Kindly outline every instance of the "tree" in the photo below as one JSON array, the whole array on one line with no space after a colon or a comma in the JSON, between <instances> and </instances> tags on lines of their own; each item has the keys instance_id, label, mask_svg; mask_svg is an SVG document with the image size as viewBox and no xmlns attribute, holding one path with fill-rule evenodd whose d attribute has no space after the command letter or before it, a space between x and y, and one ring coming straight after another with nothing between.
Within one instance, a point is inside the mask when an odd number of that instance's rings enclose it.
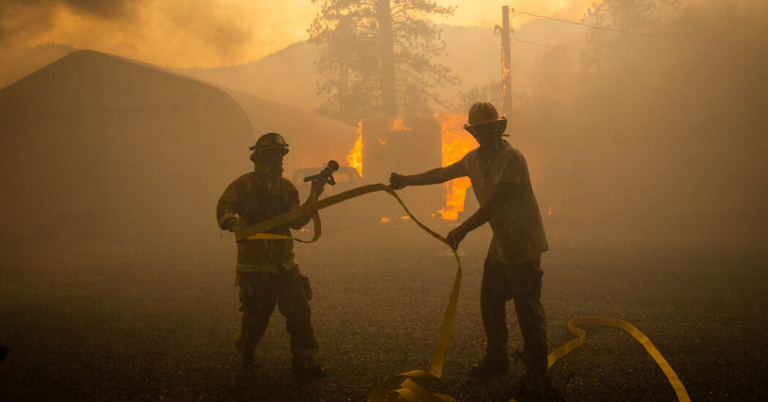
<instances>
[{"instance_id":1,"label":"tree","mask_svg":"<svg viewBox=\"0 0 768 402\"><path fill-rule=\"evenodd\" d=\"M434 0L379 0L312 0L312 4L319 4L321 9L308 30L311 42L320 47L320 58L316 65L318 92L324 101L317 112L353 125L363 118L390 118L404 110L418 114L431 114L432 106L443 104L432 88L458 82L447 67L434 62L434 58L443 55L446 45L441 36L441 31L430 18L434 16L451 16L456 8L439 6Z\"/></svg>"}]
</instances>

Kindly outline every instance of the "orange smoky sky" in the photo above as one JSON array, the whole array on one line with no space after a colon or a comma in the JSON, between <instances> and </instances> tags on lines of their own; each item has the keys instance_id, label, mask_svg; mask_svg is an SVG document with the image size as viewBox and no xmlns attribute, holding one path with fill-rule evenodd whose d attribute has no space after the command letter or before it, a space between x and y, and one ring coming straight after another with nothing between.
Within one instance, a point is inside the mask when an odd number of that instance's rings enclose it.
<instances>
[{"instance_id":1,"label":"orange smoky sky","mask_svg":"<svg viewBox=\"0 0 768 402\"><path fill-rule=\"evenodd\" d=\"M308 39L307 29L320 8L309 0L264 1L260 0L0 0L0 47L32 46L47 43L57 43L114 54L162 66L177 67L210 67L242 64L256 60L296 42ZM492 27L501 23L501 7L505 5L528 12L578 20L595 0L526 0L513 2L497 0L438 0L440 5L453 5L458 7L452 17L438 18L435 22L456 25ZM512 23L518 27L530 19L518 16Z\"/></svg>"}]
</instances>

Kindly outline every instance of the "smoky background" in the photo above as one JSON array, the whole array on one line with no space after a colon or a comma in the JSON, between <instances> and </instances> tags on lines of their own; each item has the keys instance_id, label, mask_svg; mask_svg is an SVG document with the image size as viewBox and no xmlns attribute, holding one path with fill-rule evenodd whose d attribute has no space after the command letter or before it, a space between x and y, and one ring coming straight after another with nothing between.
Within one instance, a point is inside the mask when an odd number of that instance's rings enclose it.
<instances>
[{"instance_id":1,"label":"smoky background","mask_svg":"<svg viewBox=\"0 0 768 402\"><path fill-rule=\"evenodd\" d=\"M720 2L686 1L607 2L584 12L583 24L618 28L625 33L532 18L514 33L512 51L513 104L508 131L511 142L526 154L547 229L551 236L598 241L692 243L727 248L759 249L768 224L763 206L767 190L762 175L765 170L766 86L766 6L758 1ZM443 59L461 79L461 86L435 89L449 102L435 112L464 112L476 100L493 100L501 110L498 84L492 85L499 73L498 45L488 32L475 30L454 31L445 27L448 53ZM292 51L276 54L262 70L239 67L179 71L253 94L266 94L302 108L313 108L314 88L307 78L317 54L294 46ZM2 69L10 81L72 50L51 44L46 51L29 56L29 49L6 53L9 63ZM115 1L98 5L83 1L63 5L95 18L135 23L138 6ZM55 24L57 2L5 3L4 8L30 17L44 28ZM24 157L16 152L15 158L34 159L35 171L56 170L66 159L44 166L55 159L41 155ZM27 33L9 20L3 37L6 43ZM163 152L159 164L185 164L171 152ZM288 175L297 169L316 165L300 159L289 163ZM3 169L6 180L21 180L14 169ZM227 176L215 163L207 167L215 177ZM304 133L285 133L293 143L301 143ZM351 150L354 137L333 146ZM132 197L149 198L138 184ZM81 211L68 211L72 216L88 216L87 206ZM127 132L123 127L114 127L114 132ZM287 80L278 71L290 71ZM114 98L104 86L105 98ZM67 208L78 209L78 202Z\"/></svg>"},{"instance_id":2,"label":"smoky background","mask_svg":"<svg viewBox=\"0 0 768 402\"><path fill-rule=\"evenodd\" d=\"M285 164L288 179L300 168L319 167L330 158L342 163L354 145L358 129L311 114L318 102L312 82L314 50L299 42L259 63L210 69L179 69L192 66L219 50L198 53L177 66L171 62L186 50L177 47L156 62L168 69L145 64L129 34L122 58L74 50L64 45L42 45L51 53L35 53L32 49L4 53L0 69L6 86L0 90L0 343L11 347L9 358L0 365L0 393L13 399L159 399L199 400L273 397L273 400L363 398L384 376L427 366L457 266L449 250L407 221L393 199L381 193L359 198L321 212L325 236L316 244L295 246L302 272L311 278L313 319L323 348L320 357L332 375L321 386L297 384L288 379L290 363L284 321L277 311L259 350L267 376L239 383L232 340L239 324L237 288L234 286L235 245L232 234L218 230L214 203L230 181L251 170L247 149L264 132L280 131L292 146ZM660 349L696 400L764 399L768 393L760 382L767 348L765 334L765 237L768 235L768 6L763 1L605 1L621 13L620 29L641 36L531 18L513 36L512 72L514 97L508 132L510 142L526 156L551 249L543 255L544 285L551 350L574 337L566 330L569 319L590 314L622 318L641 329ZM589 329L592 341L553 368L556 384L573 400L672 399L674 395L657 368L630 341L608 331ZM467 382L466 370L485 350L479 312L482 266L491 236L487 226L471 233L459 248L465 275L445 378L435 388L472 401L510 397L505 385ZM500 43L489 28L443 26L449 50L445 60L463 84L437 89L448 102L435 113L466 113L471 103L489 99L499 107ZM68 4L88 16L120 24L135 21L135 6L124 2L28 2L28 5ZM238 9L217 10L210 49L220 49L223 61L251 42L230 40L223 26ZM433 220L428 211L418 213L443 236L465 217L456 221ZM407 205L418 204L423 189L405 189L400 192ZM392 219L387 225L365 219L386 210ZM583 10L585 25L602 21ZM511 370L508 383L523 375L522 367ZM235 38L249 37L248 29L236 27ZM521 345L521 335L511 330L511 344ZM414 161L393 161L392 171ZM68 53L71 58L37 71ZM295 234L310 239L313 229Z\"/></svg>"},{"instance_id":3,"label":"smoky background","mask_svg":"<svg viewBox=\"0 0 768 402\"><path fill-rule=\"evenodd\" d=\"M515 93L510 139L526 153L540 206L550 223L547 230L558 232L560 222L568 237L577 233L602 241L696 244L725 249L761 249L768 217L762 207L768 190L761 177L766 170L766 102L768 96L766 40L765 5L756 2L718 3L658 4L658 17L633 18L628 10L623 25L637 32L654 32L654 37L592 29L580 48L576 40L564 48L586 49L588 53L548 49L538 51L540 58L522 71L513 69ZM536 51L517 43L512 61Z\"/></svg>"}]
</instances>

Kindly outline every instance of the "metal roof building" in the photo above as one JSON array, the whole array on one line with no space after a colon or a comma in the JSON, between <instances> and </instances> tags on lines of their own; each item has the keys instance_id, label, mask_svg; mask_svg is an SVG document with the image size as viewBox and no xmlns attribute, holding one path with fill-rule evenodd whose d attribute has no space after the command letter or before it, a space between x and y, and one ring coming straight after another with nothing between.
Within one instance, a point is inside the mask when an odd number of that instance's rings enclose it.
<instances>
[{"instance_id":1,"label":"metal roof building","mask_svg":"<svg viewBox=\"0 0 768 402\"><path fill-rule=\"evenodd\" d=\"M217 230L214 211L216 201L226 185L240 175L252 170L248 149L260 134L271 131L282 133L292 148L285 162L287 178L295 169L321 165L331 159L342 161L357 137L355 128L296 109L195 80L161 68L93 51L77 51L0 90L0 222L6 229L1 238L122 236L179 233L206 233Z\"/></svg>"}]
</instances>

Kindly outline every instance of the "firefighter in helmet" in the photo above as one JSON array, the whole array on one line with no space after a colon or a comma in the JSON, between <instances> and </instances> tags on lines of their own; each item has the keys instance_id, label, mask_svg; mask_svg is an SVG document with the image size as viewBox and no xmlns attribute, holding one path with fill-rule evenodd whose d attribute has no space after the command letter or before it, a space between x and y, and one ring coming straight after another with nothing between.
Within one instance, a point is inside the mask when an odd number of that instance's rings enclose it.
<instances>
[{"instance_id":1,"label":"firefighter in helmet","mask_svg":"<svg viewBox=\"0 0 768 402\"><path fill-rule=\"evenodd\" d=\"M237 337L236 346L242 354L243 369L256 368L254 349L264 334L270 317L276 306L286 318L287 330L290 335L290 347L293 355L292 366L294 376L305 378L319 378L324 376L323 368L313 360L318 348L311 319L309 301L312 295L308 279L302 275L293 250L293 239L258 239L239 242L238 247L235 285L240 287L239 296L242 315L241 330ZM254 171L241 176L227 187L217 204L217 218L220 229L234 232L292 210L300 206L297 188L287 179L282 177L283 169L283 158L289 151L289 146L281 135L276 133L268 133L261 136L251 148L250 160L254 163ZM273 234L290 236L290 229L301 229L312 218L308 216L269 230ZM324 181L313 181L310 195L306 202L314 202L323 190Z\"/></svg>"},{"instance_id":2,"label":"firefighter in helmet","mask_svg":"<svg viewBox=\"0 0 768 402\"><path fill-rule=\"evenodd\" d=\"M469 176L480 207L478 211L450 232L446 238L454 250L468 233L486 223L490 224L493 236L484 267L481 289L481 313L487 340L487 354L479 363L471 367L470 375L483 376L507 371L509 363L507 344L506 302L513 299L524 342L522 358L527 367L527 384L533 384L536 394L545 395L547 381L547 334L544 308L540 300L542 272L540 268L540 255L548 249L540 212L534 195L526 161L521 152L512 146L504 139L507 122L506 117L500 117L494 106L487 102L477 102L471 107L465 129L472 134L479 144L478 148L469 152L457 163L423 173L409 176L392 173L389 183L393 189L401 189L407 186L437 184L460 177Z\"/></svg>"}]
</instances>

